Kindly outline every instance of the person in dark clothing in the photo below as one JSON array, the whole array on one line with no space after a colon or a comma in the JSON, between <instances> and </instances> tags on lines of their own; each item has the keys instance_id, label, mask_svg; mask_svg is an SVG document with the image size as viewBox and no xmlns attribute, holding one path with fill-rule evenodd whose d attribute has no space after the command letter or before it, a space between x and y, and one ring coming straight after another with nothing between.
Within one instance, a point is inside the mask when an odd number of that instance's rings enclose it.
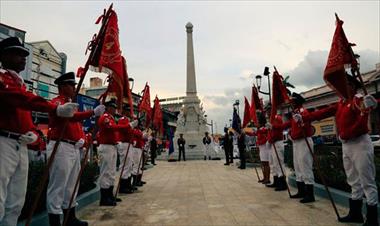
<instances>
[{"instance_id":1,"label":"person in dark clothing","mask_svg":"<svg viewBox=\"0 0 380 226\"><path fill-rule=\"evenodd\" d=\"M244 130L242 130L238 137L238 145L240 160L240 164L239 168L241 169L245 169L246 167L246 160L245 153L246 149L245 138L245 134Z\"/></svg>"},{"instance_id":2,"label":"person in dark clothing","mask_svg":"<svg viewBox=\"0 0 380 226\"><path fill-rule=\"evenodd\" d=\"M225 132L223 139L223 145L225 153L226 161L227 162L223 165L229 165L230 163L230 152L229 148L230 150L229 139L228 128L224 128L224 132Z\"/></svg>"},{"instance_id":3,"label":"person in dark clothing","mask_svg":"<svg viewBox=\"0 0 380 226\"><path fill-rule=\"evenodd\" d=\"M230 163L233 163L234 156L233 155L233 148L234 150L233 143L233 137L234 135L232 131L229 131L228 142L229 149L228 147L230 157L229 160L230 158Z\"/></svg>"},{"instance_id":4,"label":"person in dark clothing","mask_svg":"<svg viewBox=\"0 0 380 226\"><path fill-rule=\"evenodd\" d=\"M151 154L150 152L151 158L151 164L156 165L155 162L155 160L157 156L157 142L156 138L155 133L152 133L152 140L150 142L150 150Z\"/></svg>"},{"instance_id":5,"label":"person in dark clothing","mask_svg":"<svg viewBox=\"0 0 380 226\"><path fill-rule=\"evenodd\" d=\"M180 134L180 139L179 137L177 141L179 152L179 156L178 161L181 161L181 152L183 156L183 160L186 161L185 154L185 144L186 142L184 138L183 139L183 134Z\"/></svg>"}]
</instances>

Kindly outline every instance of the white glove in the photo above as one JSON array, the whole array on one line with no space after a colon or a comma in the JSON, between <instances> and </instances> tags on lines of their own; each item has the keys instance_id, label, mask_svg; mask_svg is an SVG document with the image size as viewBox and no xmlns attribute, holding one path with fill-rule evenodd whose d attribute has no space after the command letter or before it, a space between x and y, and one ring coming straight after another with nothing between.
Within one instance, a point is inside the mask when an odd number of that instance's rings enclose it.
<instances>
[{"instance_id":1,"label":"white glove","mask_svg":"<svg viewBox=\"0 0 380 226\"><path fill-rule=\"evenodd\" d=\"M271 129L272 127L272 126L268 121L265 125L265 126L267 129Z\"/></svg>"},{"instance_id":2,"label":"white glove","mask_svg":"<svg viewBox=\"0 0 380 226\"><path fill-rule=\"evenodd\" d=\"M57 116L62 117L71 118L77 110L79 105L77 103L73 103L69 102L62 105L58 105L57 110L56 109Z\"/></svg>"},{"instance_id":3,"label":"white glove","mask_svg":"<svg viewBox=\"0 0 380 226\"><path fill-rule=\"evenodd\" d=\"M33 143L37 140L38 136L34 133L31 131L28 132L20 136L18 140L19 143L25 145Z\"/></svg>"},{"instance_id":4,"label":"white glove","mask_svg":"<svg viewBox=\"0 0 380 226\"><path fill-rule=\"evenodd\" d=\"M377 100L371 95L368 95L364 96L363 100L365 108L376 108L377 106Z\"/></svg>"},{"instance_id":5,"label":"white glove","mask_svg":"<svg viewBox=\"0 0 380 226\"><path fill-rule=\"evenodd\" d=\"M302 122L302 115L298 113L294 113L292 117L293 117L294 121L298 123Z\"/></svg>"},{"instance_id":6,"label":"white glove","mask_svg":"<svg viewBox=\"0 0 380 226\"><path fill-rule=\"evenodd\" d=\"M76 142L74 146L75 146L75 149L80 149L82 146L83 148L83 146L85 142L86 141L82 138L80 139Z\"/></svg>"},{"instance_id":7,"label":"white glove","mask_svg":"<svg viewBox=\"0 0 380 226\"><path fill-rule=\"evenodd\" d=\"M135 128L138 124L138 120L133 120L135 121L130 122L130 126L133 128Z\"/></svg>"},{"instance_id":8,"label":"white glove","mask_svg":"<svg viewBox=\"0 0 380 226\"><path fill-rule=\"evenodd\" d=\"M101 116L105 111L105 105L97 105L99 106L95 107L93 111L94 111L94 115L97 117Z\"/></svg>"}]
</instances>

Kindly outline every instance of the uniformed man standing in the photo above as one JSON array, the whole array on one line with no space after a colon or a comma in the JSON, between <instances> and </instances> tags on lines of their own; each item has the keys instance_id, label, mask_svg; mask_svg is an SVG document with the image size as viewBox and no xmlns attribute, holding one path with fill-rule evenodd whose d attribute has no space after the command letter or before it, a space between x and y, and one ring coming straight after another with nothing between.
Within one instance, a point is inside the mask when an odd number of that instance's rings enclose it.
<instances>
[{"instance_id":1,"label":"uniformed man standing","mask_svg":"<svg viewBox=\"0 0 380 226\"><path fill-rule=\"evenodd\" d=\"M56 226L60 225L60 214L69 215L67 225L85 226L89 223L77 219L75 215L76 196L76 192L72 206L68 206L70 201L80 169L81 158L80 149L85 144L82 121L94 115L99 116L104 113L105 105L99 105L93 110L75 113L73 118L64 126L66 121L61 118L51 114L49 118L50 140L47 147L47 154L49 158L54 148L56 141L60 139L62 132L63 136L57 149L53 163L49 171L49 182L47 190L47 209L49 216L49 221L51 226ZM59 106L72 101L75 94L75 75L72 71L58 77L54 82L58 87L59 95L51 100L51 103ZM66 130L62 131L63 127Z\"/></svg>"},{"instance_id":2,"label":"uniformed man standing","mask_svg":"<svg viewBox=\"0 0 380 226\"><path fill-rule=\"evenodd\" d=\"M208 159L211 160L211 138L208 133L209 132L205 132L205 136L202 141L204 146L204 160L206 160L208 155Z\"/></svg>"},{"instance_id":3,"label":"uniformed man standing","mask_svg":"<svg viewBox=\"0 0 380 226\"><path fill-rule=\"evenodd\" d=\"M181 132L180 136L177 141L179 152L178 161L181 161L181 152L183 156L183 160L186 161L185 152L185 146L186 142L184 138L183 139L183 135Z\"/></svg>"},{"instance_id":4,"label":"uniformed man standing","mask_svg":"<svg viewBox=\"0 0 380 226\"><path fill-rule=\"evenodd\" d=\"M245 169L246 167L246 144L245 139L246 137L244 129L243 131L242 129L238 135L238 145L240 161L240 166L237 168L241 169Z\"/></svg>"},{"instance_id":5,"label":"uniformed man standing","mask_svg":"<svg viewBox=\"0 0 380 226\"><path fill-rule=\"evenodd\" d=\"M28 170L28 158L27 145L36 141L37 137L32 131L34 127L31 115L31 111L47 112L53 112L57 115L63 117L72 117L77 109L77 104L69 103L58 107L39 96L27 91L23 79L19 73L25 69L26 61L29 52L19 40L17 37L11 37L0 42L0 60L2 67L0 70L0 100L2 106L0 112L0 214L0 225L13 226L17 225L17 221L24 203L27 186Z\"/></svg>"},{"instance_id":6,"label":"uniformed man standing","mask_svg":"<svg viewBox=\"0 0 380 226\"><path fill-rule=\"evenodd\" d=\"M150 142L150 150L151 164L156 165L155 162L155 160L157 156L157 142L155 132L152 133L152 138Z\"/></svg>"},{"instance_id":7,"label":"uniformed man standing","mask_svg":"<svg viewBox=\"0 0 380 226\"><path fill-rule=\"evenodd\" d=\"M143 168L143 162L142 156L143 152L143 148L145 144L144 137L144 135L142 131L143 127L141 123L140 122L136 129L134 129L133 134L133 142L134 146L133 151L133 165L132 170L133 186L143 186L144 182L142 180L142 172L141 168Z\"/></svg>"},{"instance_id":8,"label":"uniformed man standing","mask_svg":"<svg viewBox=\"0 0 380 226\"><path fill-rule=\"evenodd\" d=\"M229 137L228 128L225 127L224 130L225 133L223 137L223 145L225 153L226 163L223 165L229 165L230 163L230 148L233 148L231 147L230 147L229 142L230 138Z\"/></svg>"}]
</instances>

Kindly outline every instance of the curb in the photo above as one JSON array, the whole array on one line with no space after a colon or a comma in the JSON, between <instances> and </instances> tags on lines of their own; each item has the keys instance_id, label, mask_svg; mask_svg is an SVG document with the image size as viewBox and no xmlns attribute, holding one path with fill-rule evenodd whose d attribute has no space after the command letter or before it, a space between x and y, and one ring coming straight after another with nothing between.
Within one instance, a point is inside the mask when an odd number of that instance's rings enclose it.
<instances>
[{"instance_id":1,"label":"curb","mask_svg":"<svg viewBox=\"0 0 380 226\"><path fill-rule=\"evenodd\" d=\"M76 210L79 210L96 201L99 200L100 196L99 190L100 190L99 186L97 184L96 187L93 189L89 191L84 193L77 197L77 201L78 205L76 206ZM32 221L30 225L31 226L49 226L48 215L46 211L43 212L33 217ZM22 222L18 222L17 226L23 226L25 225L25 221L20 221Z\"/></svg>"}]
</instances>

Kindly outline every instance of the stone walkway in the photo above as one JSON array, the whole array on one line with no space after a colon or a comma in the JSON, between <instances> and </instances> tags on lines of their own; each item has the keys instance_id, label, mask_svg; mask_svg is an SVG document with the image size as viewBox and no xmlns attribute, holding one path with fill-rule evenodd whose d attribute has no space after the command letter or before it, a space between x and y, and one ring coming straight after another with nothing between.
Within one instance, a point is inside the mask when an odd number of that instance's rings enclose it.
<instances>
[{"instance_id":1,"label":"stone walkway","mask_svg":"<svg viewBox=\"0 0 380 226\"><path fill-rule=\"evenodd\" d=\"M203 161L169 162L159 161L158 165L144 173L144 179L147 183L139 192L120 197L124 200L115 207L99 207L98 203L94 203L78 213L82 218L88 220L90 225L99 226L122 225L147 225L176 225L180 226L187 225L341 225L346 225L338 222L329 201L318 197L316 203L303 205L296 200L289 199L286 191L276 192L258 183L253 169L240 170L235 166L224 166L222 161ZM339 206L337 207L341 215L347 214L347 209Z\"/></svg>"}]
</instances>

